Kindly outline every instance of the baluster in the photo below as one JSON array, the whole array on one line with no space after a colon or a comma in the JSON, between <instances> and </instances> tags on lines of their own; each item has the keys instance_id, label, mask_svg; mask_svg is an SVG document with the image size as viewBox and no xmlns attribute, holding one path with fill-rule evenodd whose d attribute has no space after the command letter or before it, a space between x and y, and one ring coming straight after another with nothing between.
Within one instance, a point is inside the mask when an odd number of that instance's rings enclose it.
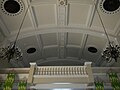
<instances>
[{"instance_id":1,"label":"baluster","mask_svg":"<svg viewBox=\"0 0 120 90\"><path fill-rule=\"evenodd\" d=\"M39 75L39 70L38 70L35 75Z\"/></svg>"},{"instance_id":2,"label":"baluster","mask_svg":"<svg viewBox=\"0 0 120 90\"><path fill-rule=\"evenodd\" d=\"M84 75L86 75L86 67L84 67Z\"/></svg>"},{"instance_id":3,"label":"baluster","mask_svg":"<svg viewBox=\"0 0 120 90\"><path fill-rule=\"evenodd\" d=\"M83 67L81 67L81 72L83 76Z\"/></svg>"},{"instance_id":4,"label":"baluster","mask_svg":"<svg viewBox=\"0 0 120 90\"><path fill-rule=\"evenodd\" d=\"M82 71L80 66L79 71L80 69L80 75L82 75Z\"/></svg>"},{"instance_id":5,"label":"baluster","mask_svg":"<svg viewBox=\"0 0 120 90\"><path fill-rule=\"evenodd\" d=\"M66 73L68 76L68 66L66 69Z\"/></svg>"},{"instance_id":6,"label":"baluster","mask_svg":"<svg viewBox=\"0 0 120 90\"><path fill-rule=\"evenodd\" d=\"M72 76L72 67L70 67L70 73Z\"/></svg>"},{"instance_id":7,"label":"baluster","mask_svg":"<svg viewBox=\"0 0 120 90\"><path fill-rule=\"evenodd\" d=\"M60 75L59 74L58 68L60 67L56 67L56 75Z\"/></svg>"},{"instance_id":8,"label":"baluster","mask_svg":"<svg viewBox=\"0 0 120 90\"><path fill-rule=\"evenodd\" d=\"M74 71L75 75L77 74L76 71L76 67L74 67Z\"/></svg>"},{"instance_id":9,"label":"baluster","mask_svg":"<svg viewBox=\"0 0 120 90\"><path fill-rule=\"evenodd\" d=\"M79 76L80 74L80 67L77 67L77 70Z\"/></svg>"}]
</instances>

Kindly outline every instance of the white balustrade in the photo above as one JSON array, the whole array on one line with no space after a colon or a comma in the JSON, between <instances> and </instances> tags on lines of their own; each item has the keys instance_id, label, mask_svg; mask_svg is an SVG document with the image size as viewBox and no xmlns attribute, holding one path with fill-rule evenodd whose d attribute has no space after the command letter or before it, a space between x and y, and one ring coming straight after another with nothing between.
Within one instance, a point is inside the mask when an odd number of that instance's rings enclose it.
<instances>
[{"instance_id":1,"label":"white balustrade","mask_svg":"<svg viewBox=\"0 0 120 90\"><path fill-rule=\"evenodd\" d=\"M31 71L33 74L33 76L29 75L31 77L27 78L31 80L28 81L32 81L28 83L59 83L57 82L64 83L68 82L71 83L89 83L94 82L92 73L91 64L90 62L86 62L84 66L40 66L34 65L34 69L33 70L33 65L31 66L32 70Z\"/></svg>"},{"instance_id":2,"label":"white balustrade","mask_svg":"<svg viewBox=\"0 0 120 90\"><path fill-rule=\"evenodd\" d=\"M54 67L50 66L40 66L42 67L37 67L37 69L35 71L35 75L42 75L40 76L45 75L68 75L66 76L73 75L88 75L87 72L86 68L87 70L87 66L52 66Z\"/></svg>"}]
</instances>

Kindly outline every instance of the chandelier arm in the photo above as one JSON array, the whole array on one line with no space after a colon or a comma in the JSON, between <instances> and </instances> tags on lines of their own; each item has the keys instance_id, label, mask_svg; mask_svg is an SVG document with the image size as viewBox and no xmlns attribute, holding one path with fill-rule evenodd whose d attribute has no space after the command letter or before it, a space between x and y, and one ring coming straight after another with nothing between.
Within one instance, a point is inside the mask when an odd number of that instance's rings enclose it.
<instances>
[{"instance_id":1,"label":"chandelier arm","mask_svg":"<svg viewBox=\"0 0 120 90\"><path fill-rule=\"evenodd\" d=\"M23 19L22 18L21 23L17 34L13 45L13 48L15 48L18 37L20 33L22 27L25 20L25 18L29 9L30 5L29 4L25 12Z\"/></svg>"},{"instance_id":2,"label":"chandelier arm","mask_svg":"<svg viewBox=\"0 0 120 90\"><path fill-rule=\"evenodd\" d=\"M99 12L97 8L97 4L95 4L94 0L93 3L94 1L95 10L97 11L98 15L99 18L102 26L105 33L110 46L111 46L111 43L106 29L105 30L105 26L101 17Z\"/></svg>"}]
</instances>

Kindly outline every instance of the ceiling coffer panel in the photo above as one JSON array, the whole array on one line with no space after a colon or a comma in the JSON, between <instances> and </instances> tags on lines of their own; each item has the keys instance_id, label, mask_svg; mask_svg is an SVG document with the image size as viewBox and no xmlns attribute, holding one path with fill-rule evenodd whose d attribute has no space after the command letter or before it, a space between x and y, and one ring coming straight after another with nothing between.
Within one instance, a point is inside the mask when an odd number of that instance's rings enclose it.
<instances>
[{"instance_id":1,"label":"ceiling coffer panel","mask_svg":"<svg viewBox=\"0 0 120 90\"><path fill-rule=\"evenodd\" d=\"M44 50L43 57L47 58L54 57L58 57L58 48L56 47L52 47L50 48L44 48Z\"/></svg>"},{"instance_id":2,"label":"ceiling coffer panel","mask_svg":"<svg viewBox=\"0 0 120 90\"><path fill-rule=\"evenodd\" d=\"M56 5L54 4L39 4L41 5L33 6L32 8L36 21L38 27L45 26L55 26L56 24L56 17L57 19L56 14L57 14L56 11Z\"/></svg>"},{"instance_id":3,"label":"ceiling coffer panel","mask_svg":"<svg viewBox=\"0 0 120 90\"><path fill-rule=\"evenodd\" d=\"M80 48L72 47L67 47L67 57L78 57L79 55Z\"/></svg>"},{"instance_id":4,"label":"ceiling coffer panel","mask_svg":"<svg viewBox=\"0 0 120 90\"><path fill-rule=\"evenodd\" d=\"M49 33L47 34L43 34L41 35L43 44L45 46L53 45L57 45L57 34L55 33Z\"/></svg>"},{"instance_id":5,"label":"ceiling coffer panel","mask_svg":"<svg viewBox=\"0 0 120 90\"><path fill-rule=\"evenodd\" d=\"M86 25L87 21L88 14L90 6L90 5L83 4L77 3L69 3L69 18L68 22L69 20L68 25Z\"/></svg>"},{"instance_id":6,"label":"ceiling coffer panel","mask_svg":"<svg viewBox=\"0 0 120 90\"><path fill-rule=\"evenodd\" d=\"M102 50L103 50L106 44L106 39L94 36L88 35L88 38L86 42L85 47L83 51L83 59L95 62L100 58Z\"/></svg>"},{"instance_id":7,"label":"ceiling coffer panel","mask_svg":"<svg viewBox=\"0 0 120 90\"><path fill-rule=\"evenodd\" d=\"M79 33L68 33L68 43L66 44L71 45L79 45L80 46L82 39L83 34Z\"/></svg>"},{"instance_id":8,"label":"ceiling coffer panel","mask_svg":"<svg viewBox=\"0 0 120 90\"><path fill-rule=\"evenodd\" d=\"M26 8L27 10L26 0L1 0L0 3L3 3L1 4L0 5L1 5L1 9L0 10L1 14L2 22L4 22L5 26L8 28L9 32L13 33L11 32L16 31L20 28L20 25L24 16L25 16ZM24 21L22 28L22 29L26 30L30 29L34 29L33 28L32 22L30 18L31 18L28 12L27 14ZM16 5L17 3L18 5L19 6Z\"/></svg>"}]
</instances>

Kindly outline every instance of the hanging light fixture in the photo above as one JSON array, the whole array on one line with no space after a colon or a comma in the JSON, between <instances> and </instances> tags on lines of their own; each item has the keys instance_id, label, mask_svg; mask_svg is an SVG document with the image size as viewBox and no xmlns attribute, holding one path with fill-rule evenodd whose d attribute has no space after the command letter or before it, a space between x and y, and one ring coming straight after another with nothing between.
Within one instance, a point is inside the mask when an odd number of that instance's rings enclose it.
<instances>
[{"instance_id":1,"label":"hanging light fixture","mask_svg":"<svg viewBox=\"0 0 120 90\"><path fill-rule=\"evenodd\" d=\"M11 43L9 46L2 48L0 48L0 59L2 60L6 60L4 59L8 60L9 63L12 59L13 60L17 61L22 60L22 55L23 55L20 48L19 49L16 45L17 40L19 35L24 22L26 16L30 5L29 5L25 12L25 15L24 15L22 20L21 21L20 28L19 26L18 32L16 36L15 40L12 45Z\"/></svg>"},{"instance_id":2,"label":"hanging light fixture","mask_svg":"<svg viewBox=\"0 0 120 90\"><path fill-rule=\"evenodd\" d=\"M107 61L108 62L112 62L110 61L115 60L117 63L118 58L120 58L120 48L117 44L116 46L115 44L112 40L112 43L109 38L109 36L106 29L105 30L105 26L99 12L97 8L97 5L94 3L96 11L97 11L98 15L99 18L101 23L106 36L108 41L108 45L107 46L103 52L102 55L102 59Z\"/></svg>"}]
</instances>

